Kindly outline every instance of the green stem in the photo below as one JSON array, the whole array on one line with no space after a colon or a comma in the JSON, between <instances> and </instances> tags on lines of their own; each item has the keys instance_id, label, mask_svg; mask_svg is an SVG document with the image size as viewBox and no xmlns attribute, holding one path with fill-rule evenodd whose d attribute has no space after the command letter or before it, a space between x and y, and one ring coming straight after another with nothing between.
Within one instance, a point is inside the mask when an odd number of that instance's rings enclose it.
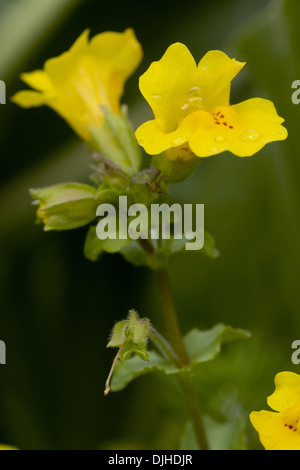
<instances>
[{"instance_id":1,"label":"green stem","mask_svg":"<svg viewBox=\"0 0 300 470\"><path fill-rule=\"evenodd\" d=\"M180 366L183 367L189 364L189 359L186 353L178 320L174 302L170 284L168 275L166 269L159 269L154 271L156 282L160 296L161 306L168 338L175 352L179 359Z\"/></svg>"},{"instance_id":2,"label":"green stem","mask_svg":"<svg viewBox=\"0 0 300 470\"><path fill-rule=\"evenodd\" d=\"M169 342L151 325L150 326L149 335L150 339L162 355L163 355L169 360L176 363L178 366L180 363L179 359L177 356L175 352Z\"/></svg>"},{"instance_id":3,"label":"green stem","mask_svg":"<svg viewBox=\"0 0 300 470\"><path fill-rule=\"evenodd\" d=\"M160 296L162 311L168 336L172 346L179 359L181 367L189 365L189 359L186 353L179 325L168 274L166 269L162 268L155 271L155 276ZM180 375L179 380L186 399L190 415L193 425L197 441L200 449L208 451L209 447L201 411L199 407L198 401L192 381L186 372Z\"/></svg>"},{"instance_id":4,"label":"green stem","mask_svg":"<svg viewBox=\"0 0 300 470\"><path fill-rule=\"evenodd\" d=\"M189 364L189 359L186 353L180 328L169 277L166 269L162 267L153 271L154 273L160 297L162 312L169 341L178 359L178 364L183 368ZM183 371L179 377L179 381L185 396L189 412L193 425L199 448L203 450L209 450L209 447L202 415L193 383L189 375ZM147 240L140 240L140 244L150 257L155 257L155 252L151 243Z\"/></svg>"}]
</instances>

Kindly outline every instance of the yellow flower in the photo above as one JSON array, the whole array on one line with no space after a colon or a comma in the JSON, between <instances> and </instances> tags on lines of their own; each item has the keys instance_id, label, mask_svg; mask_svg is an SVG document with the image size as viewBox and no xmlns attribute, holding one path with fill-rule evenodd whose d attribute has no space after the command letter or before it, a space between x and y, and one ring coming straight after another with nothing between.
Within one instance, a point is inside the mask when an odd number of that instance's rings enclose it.
<instances>
[{"instance_id":1,"label":"yellow flower","mask_svg":"<svg viewBox=\"0 0 300 470\"><path fill-rule=\"evenodd\" d=\"M22 80L37 91L22 91L13 96L12 101L25 108L47 105L52 108L65 119L80 137L87 141L91 140L91 134L88 126L99 127L103 122L103 113L100 106L104 106L118 114L120 110L120 98L123 92L124 84L127 79L135 70L140 62L142 55L141 44L137 41L133 29L127 29L124 33L110 32L105 32L97 35L89 41L89 30L85 30L69 50L58 57L47 60L43 69L21 75Z\"/></svg>"},{"instance_id":2,"label":"yellow flower","mask_svg":"<svg viewBox=\"0 0 300 470\"><path fill-rule=\"evenodd\" d=\"M283 119L279 117L272 102L268 100L259 98L250 99L235 105L230 105L230 88L231 82L245 64L229 58L226 54L220 51L210 51L203 57L198 66L186 46L180 43L175 43L169 47L160 61L152 63L149 68L140 78L140 88L141 92L153 110L155 119L144 123L136 132L136 136L139 143L149 154L154 155L170 149L169 158L175 158L174 146L179 151L181 159L190 159L194 153L197 157L207 157L227 150L241 157L250 156L257 152L266 144L273 141L282 140L287 137L287 130L281 126Z\"/></svg>"},{"instance_id":3,"label":"yellow flower","mask_svg":"<svg viewBox=\"0 0 300 470\"><path fill-rule=\"evenodd\" d=\"M267 400L269 406L277 412L266 411L252 412L250 416L251 423L258 432L261 441L266 450L300 450L300 375L290 372L279 372L275 378L275 391Z\"/></svg>"}]
</instances>

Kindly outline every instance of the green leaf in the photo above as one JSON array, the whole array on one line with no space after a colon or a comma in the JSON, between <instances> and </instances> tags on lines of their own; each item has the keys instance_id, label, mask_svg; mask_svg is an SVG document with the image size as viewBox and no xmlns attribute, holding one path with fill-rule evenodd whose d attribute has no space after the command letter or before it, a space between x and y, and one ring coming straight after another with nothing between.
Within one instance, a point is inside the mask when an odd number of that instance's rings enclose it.
<instances>
[{"instance_id":1,"label":"green leaf","mask_svg":"<svg viewBox=\"0 0 300 470\"><path fill-rule=\"evenodd\" d=\"M203 331L194 329L183 338L187 353L191 361L190 365L182 370L169 361L164 358L154 351L150 351L149 356L149 360L147 363L139 357L135 356L123 363L118 362L115 369L111 385L111 391L118 391L122 389L129 383L136 378L154 371L159 371L168 375L173 374L178 374L185 370L187 372L192 370L197 365L212 360L220 353L222 344L239 339L249 338L250 334L246 331L221 324L218 324L209 330Z\"/></svg>"},{"instance_id":2,"label":"green leaf","mask_svg":"<svg viewBox=\"0 0 300 470\"><path fill-rule=\"evenodd\" d=\"M245 339L250 337L250 332L240 329L236 329L220 323L210 329L203 331L196 329L191 330L184 338L184 344L189 358L191 362L190 367L191 369L197 365L212 360L220 353L222 345L225 343L241 339Z\"/></svg>"},{"instance_id":3,"label":"green leaf","mask_svg":"<svg viewBox=\"0 0 300 470\"><path fill-rule=\"evenodd\" d=\"M172 237L168 240L163 240L160 247L157 251L157 257L163 259L163 258L167 259L171 256L178 253L186 251L186 243L192 242L183 235L181 239L176 239ZM201 254L203 254L213 259L217 258L220 253L216 248L214 239L208 232L204 232L204 244L202 249L197 251ZM195 253L195 251L192 252Z\"/></svg>"},{"instance_id":4,"label":"green leaf","mask_svg":"<svg viewBox=\"0 0 300 470\"><path fill-rule=\"evenodd\" d=\"M204 424L208 439L210 450L247 450L247 426L245 414L238 410L237 412L233 413L230 420L226 420L223 422L219 422L206 415L204 417ZM182 436L181 435L179 450L199 450L193 427L192 422L188 421L185 426Z\"/></svg>"},{"instance_id":5,"label":"green leaf","mask_svg":"<svg viewBox=\"0 0 300 470\"><path fill-rule=\"evenodd\" d=\"M119 362L117 363L111 383L111 391L119 391L125 388L131 381L140 376L156 371L164 372L167 375L179 373L179 369L175 366L167 361L154 351L149 351L149 361L146 362L136 355L132 357L123 363Z\"/></svg>"},{"instance_id":6,"label":"green leaf","mask_svg":"<svg viewBox=\"0 0 300 470\"><path fill-rule=\"evenodd\" d=\"M104 250L101 242L98 238L96 234L96 228L95 226L91 226L88 231L85 241L84 246L84 254L87 259L91 261L97 261Z\"/></svg>"},{"instance_id":7,"label":"green leaf","mask_svg":"<svg viewBox=\"0 0 300 470\"><path fill-rule=\"evenodd\" d=\"M138 242L135 241L126 245L121 251L121 253L127 261L135 266L140 267L144 266L149 267L153 270L165 265L170 257L174 255L185 251L185 244L190 241L183 236L182 239L175 240L172 236L169 240L161 240L160 246L156 248L155 253L151 255L145 252ZM209 233L205 232L204 237L204 247L198 252L213 259L219 256L219 252L216 248L214 238Z\"/></svg>"},{"instance_id":8,"label":"green leaf","mask_svg":"<svg viewBox=\"0 0 300 470\"><path fill-rule=\"evenodd\" d=\"M132 241L129 239L110 239L108 238L104 240L100 240L97 236L96 230L96 226L91 226L88 231L85 241L84 246L84 253L85 257L91 261L97 261L103 252L112 253L117 253L121 251L127 244Z\"/></svg>"},{"instance_id":9,"label":"green leaf","mask_svg":"<svg viewBox=\"0 0 300 470\"><path fill-rule=\"evenodd\" d=\"M205 232L204 235L204 245L201 251L199 251L203 254L204 254L210 258L213 259L217 258L220 254L220 253L216 247L215 245L215 241L214 237L207 232Z\"/></svg>"},{"instance_id":10,"label":"green leaf","mask_svg":"<svg viewBox=\"0 0 300 470\"><path fill-rule=\"evenodd\" d=\"M121 253L126 260L135 266L138 267L146 266L155 269L158 267L159 263L154 256L149 254L140 246L138 242L134 241L124 247L121 251Z\"/></svg>"}]
</instances>

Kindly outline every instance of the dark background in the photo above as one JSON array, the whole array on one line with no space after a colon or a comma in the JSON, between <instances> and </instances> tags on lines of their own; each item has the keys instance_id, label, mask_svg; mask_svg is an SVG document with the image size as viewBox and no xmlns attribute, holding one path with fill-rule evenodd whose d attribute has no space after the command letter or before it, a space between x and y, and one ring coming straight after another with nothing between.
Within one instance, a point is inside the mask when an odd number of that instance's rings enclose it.
<instances>
[{"instance_id":1,"label":"dark background","mask_svg":"<svg viewBox=\"0 0 300 470\"><path fill-rule=\"evenodd\" d=\"M279 114L285 118L289 136L287 141L271 144L252 158L241 159L228 153L206 159L191 178L174 189L174 200L205 204L205 227L215 238L221 256L215 260L206 259L200 254L186 253L171 260L170 271L183 332L193 327L208 328L219 321L250 330L253 338L225 347L223 356L201 368L198 378L204 407L227 386L234 387L246 412L267 407L265 398L273 392L274 375L281 370L300 371L291 361L291 343L300 338L299 309L299 274L300 258L299 239L300 175L299 139L300 109L291 102L291 82L300 78L299 29L300 6L297 0L273 1L262 0L124 1L0 0L0 77L7 85L7 104L0 107L0 316L0 337L7 345L7 365L0 366L0 440L23 449L91 449L96 448L175 449L185 420L185 411L181 410L179 393L173 383L156 375L139 378L123 391L104 398L103 388L114 353L105 347L113 322L125 317L129 308L136 308L142 316L149 316L157 327L161 326L157 294L151 273L145 268L134 268L117 255L106 255L97 263L88 262L83 255L84 229L62 233L43 233L42 228L34 224L35 215L27 189L64 181L89 181L89 152L64 121L48 108L24 110L9 102L9 96L24 87L18 77L21 72L41 68L45 60L67 50L83 30L89 26L92 35L108 30L122 31L132 26L144 49L144 58L138 70L128 81L123 101L129 105L130 116L135 128L152 114L138 90L138 78L154 60L158 60L170 44L179 41L187 45L197 61L210 49L219 49L248 64L233 82L231 97L233 103L257 96L273 100ZM252 448L262 448L249 423L249 440Z\"/></svg>"}]
</instances>

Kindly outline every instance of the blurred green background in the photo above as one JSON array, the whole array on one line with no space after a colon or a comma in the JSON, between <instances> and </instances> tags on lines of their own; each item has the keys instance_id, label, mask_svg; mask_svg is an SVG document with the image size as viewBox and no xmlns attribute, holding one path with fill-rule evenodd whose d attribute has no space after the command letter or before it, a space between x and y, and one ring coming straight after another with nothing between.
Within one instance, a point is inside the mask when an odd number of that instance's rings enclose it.
<instances>
[{"instance_id":1,"label":"blurred green background","mask_svg":"<svg viewBox=\"0 0 300 470\"><path fill-rule=\"evenodd\" d=\"M300 215L300 172L299 141L300 109L291 102L291 83L300 77L300 32L299 28L300 2L296 0L196 0L105 2L100 0L0 0L0 77L7 85L7 104L0 107L1 190L0 195L0 337L7 345L7 366L0 366L0 440L23 449L146 449L176 449L186 416L176 384L156 374L138 379L121 392L104 398L103 389L114 352L105 348L114 321L124 318L130 308L136 308L142 316L150 316L157 328L161 327L158 298L151 273L147 269L134 268L117 255L106 255L97 263L88 262L83 255L84 229L62 233L43 233L41 226L34 225L35 214L27 188L67 181L89 181L89 152L63 121L48 108L24 110L9 102L9 96L24 87L18 77L21 72L41 68L45 60L66 51L83 30L89 26L92 35L108 30L122 31L132 26L144 48L143 62L127 84L123 102L128 103L131 120L136 127L152 115L138 90L138 78L153 60L159 59L171 43L178 41L185 43L198 61L209 49L219 49L248 64L233 82L231 98L233 103L257 96L273 100L279 114L285 118L289 136L287 141L271 144L254 157L242 159L227 153L206 159L191 178L173 190L174 198L184 202L205 203L205 227L215 238L221 256L213 261L193 252L179 255L171 261L170 271L183 332L193 327L208 328L218 321L251 330L253 338L229 346L218 359L201 367L197 376L202 404L205 410L213 409L226 390L234 390L245 411L250 448L261 448L256 434L248 423L247 412L266 407L266 397L272 393L274 375L281 370L300 371L291 361L291 343L300 338L299 239Z\"/></svg>"}]
</instances>

